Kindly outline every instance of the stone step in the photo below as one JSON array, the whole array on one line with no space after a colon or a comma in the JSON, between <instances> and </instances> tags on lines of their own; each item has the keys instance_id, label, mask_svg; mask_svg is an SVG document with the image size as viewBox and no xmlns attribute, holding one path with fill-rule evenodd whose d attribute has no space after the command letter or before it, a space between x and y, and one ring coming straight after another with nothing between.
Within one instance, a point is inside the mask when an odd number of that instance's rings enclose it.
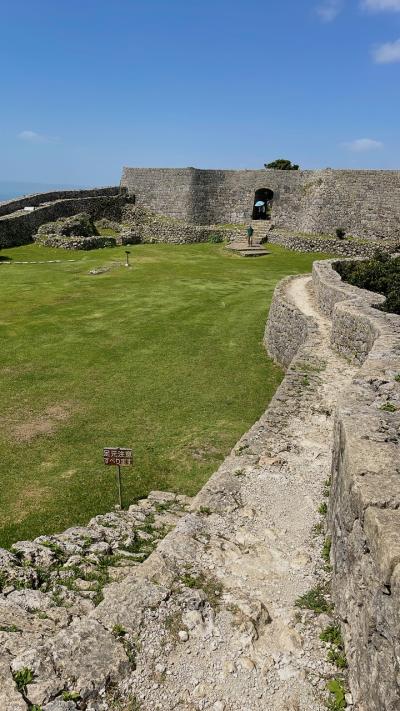
<instances>
[{"instance_id":1,"label":"stone step","mask_svg":"<svg viewBox=\"0 0 400 711\"><path fill-rule=\"evenodd\" d=\"M242 250L241 250L237 252L240 256L245 257L259 257L269 255L267 254L271 254L265 250L261 248L257 250L246 249Z\"/></svg>"},{"instance_id":2,"label":"stone step","mask_svg":"<svg viewBox=\"0 0 400 711\"><path fill-rule=\"evenodd\" d=\"M261 245L256 243L251 246L247 245L247 241L242 241L238 241L227 245L227 249L236 253L244 257L253 257L264 256L270 253Z\"/></svg>"}]
</instances>

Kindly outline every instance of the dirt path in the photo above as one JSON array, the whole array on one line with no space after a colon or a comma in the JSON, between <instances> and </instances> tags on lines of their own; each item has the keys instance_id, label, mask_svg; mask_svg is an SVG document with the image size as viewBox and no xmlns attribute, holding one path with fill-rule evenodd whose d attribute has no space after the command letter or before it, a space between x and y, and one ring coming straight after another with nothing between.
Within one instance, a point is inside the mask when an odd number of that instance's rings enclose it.
<instances>
[{"instance_id":1,"label":"dirt path","mask_svg":"<svg viewBox=\"0 0 400 711\"><path fill-rule=\"evenodd\" d=\"M337 670L326 659L326 648L317 633L330 622L326 615L317 616L295 606L296 600L327 577L320 555L323 537L312 532L321 517L317 511L323 499L324 482L329 478L331 465L332 411L339 395L355 374L355 370L329 348L329 322L315 309L309 276L291 282L290 296L303 312L316 320L319 331L312 349L312 367L294 380L290 400L285 397L252 428L197 499L196 511L203 510L203 516L187 517L179 525L174 538L191 535L191 543L184 552L175 544L169 549L167 538L161 552L168 564L180 572L181 584L157 612L147 616L141 631L141 650L137 668L127 687L143 705L145 711L179 709L213 709L219 711L323 711L327 678L335 676ZM218 594L221 600L219 605L207 603ZM226 492L229 475L234 483L231 492ZM205 596L199 591L200 587L209 591Z\"/></svg>"}]
</instances>

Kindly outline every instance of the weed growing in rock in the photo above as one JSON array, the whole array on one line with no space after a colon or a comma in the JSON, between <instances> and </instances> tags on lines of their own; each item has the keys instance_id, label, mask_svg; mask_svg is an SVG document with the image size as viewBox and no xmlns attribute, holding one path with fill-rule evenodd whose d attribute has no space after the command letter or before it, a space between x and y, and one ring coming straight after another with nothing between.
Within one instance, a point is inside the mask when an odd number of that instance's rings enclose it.
<instances>
[{"instance_id":1,"label":"weed growing in rock","mask_svg":"<svg viewBox=\"0 0 400 711\"><path fill-rule=\"evenodd\" d=\"M107 695L107 700L112 711L141 711L142 707L142 703L138 701L136 696L130 696L124 700L120 698L109 698L110 694L114 695L117 692L113 685L110 685Z\"/></svg>"},{"instance_id":2,"label":"weed growing in rock","mask_svg":"<svg viewBox=\"0 0 400 711\"><path fill-rule=\"evenodd\" d=\"M338 649L330 649L327 656L329 661L336 665L340 670L347 668L347 661L346 656L344 652Z\"/></svg>"},{"instance_id":3,"label":"weed growing in rock","mask_svg":"<svg viewBox=\"0 0 400 711\"><path fill-rule=\"evenodd\" d=\"M39 610L38 611L37 609L36 614L39 619L45 620L43 619L48 619L48 616L46 612Z\"/></svg>"},{"instance_id":4,"label":"weed growing in rock","mask_svg":"<svg viewBox=\"0 0 400 711\"><path fill-rule=\"evenodd\" d=\"M160 513L165 512L171 509L171 508L175 503L176 502L172 500L168 500L170 501L159 502L155 504L155 508L157 513Z\"/></svg>"},{"instance_id":5,"label":"weed growing in rock","mask_svg":"<svg viewBox=\"0 0 400 711\"><path fill-rule=\"evenodd\" d=\"M9 633L18 632L22 632L21 628L20 630L16 625L12 625L8 626L0 626L0 632L5 632Z\"/></svg>"},{"instance_id":6,"label":"weed growing in rock","mask_svg":"<svg viewBox=\"0 0 400 711\"><path fill-rule=\"evenodd\" d=\"M316 373L324 371L326 368L326 362L321 360L322 361L314 362L314 363L302 361L296 363L295 367L296 371L300 372L309 373Z\"/></svg>"},{"instance_id":7,"label":"weed growing in rock","mask_svg":"<svg viewBox=\"0 0 400 711\"><path fill-rule=\"evenodd\" d=\"M136 669L137 647L134 642L130 640L125 637L120 638L126 654L131 666L132 670Z\"/></svg>"},{"instance_id":8,"label":"weed growing in rock","mask_svg":"<svg viewBox=\"0 0 400 711\"><path fill-rule=\"evenodd\" d=\"M13 678L17 688L19 692L25 695L27 694L27 686L32 682L34 678L34 674L32 670L28 667L24 667L13 673Z\"/></svg>"},{"instance_id":9,"label":"weed growing in rock","mask_svg":"<svg viewBox=\"0 0 400 711\"><path fill-rule=\"evenodd\" d=\"M333 679L328 682L327 687L332 697L328 701L327 706L330 711L343 711L346 707L345 692L345 688L342 680L338 679Z\"/></svg>"},{"instance_id":10,"label":"weed growing in rock","mask_svg":"<svg viewBox=\"0 0 400 711\"><path fill-rule=\"evenodd\" d=\"M175 612L170 614L166 617L165 622L165 627L166 629L173 639L177 641L179 639L178 635L179 631L183 630L187 630L186 626L183 623L182 619L182 615L180 611Z\"/></svg>"},{"instance_id":11,"label":"weed growing in rock","mask_svg":"<svg viewBox=\"0 0 400 711\"><path fill-rule=\"evenodd\" d=\"M115 624L112 630L112 634L116 637L118 638L123 637L128 633L126 631L121 624Z\"/></svg>"},{"instance_id":12,"label":"weed growing in rock","mask_svg":"<svg viewBox=\"0 0 400 711\"><path fill-rule=\"evenodd\" d=\"M153 513L147 515L146 519L137 529L138 531L142 531L150 536L154 536L155 535L155 531L154 527L155 517Z\"/></svg>"},{"instance_id":13,"label":"weed growing in rock","mask_svg":"<svg viewBox=\"0 0 400 711\"><path fill-rule=\"evenodd\" d=\"M53 590L51 598L52 598L52 601L56 607L63 607L64 605L64 598L62 593L61 590L60 590L54 589L56 590Z\"/></svg>"},{"instance_id":14,"label":"weed growing in rock","mask_svg":"<svg viewBox=\"0 0 400 711\"><path fill-rule=\"evenodd\" d=\"M394 379L395 379L396 382L400 382L400 373L396 375Z\"/></svg>"},{"instance_id":15,"label":"weed growing in rock","mask_svg":"<svg viewBox=\"0 0 400 711\"><path fill-rule=\"evenodd\" d=\"M331 539L329 536L325 539L321 554L323 559L327 565L330 565L330 561L331 543Z\"/></svg>"},{"instance_id":16,"label":"weed growing in rock","mask_svg":"<svg viewBox=\"0 0 400 711\"><path fill-rule=\"evenodd\" d=\"M392 403L390 402L388 402L381 405L379 409L382 411L393 413L397 411L397 407Z\"/></svg>"},{"instance_id":17,"label":"weed growing in rock","mask_svg":"<svg viewBox=\"0 0 400 711\"><path fill-rule=\"evenodd\" d=\"M80 698L80 694L77 692L71 691L73 692L67 691L63 691L62 693L62 697L63 701L78 701Z\"/></svg>"},{"instance_id":18,"label":"weed growing in rock","mask_svg":"<svg viewBox=\"0 0 400 711\"><path fill-rule=\"evenodd\" d=\"M319 514L323 515L324 517L327 513L327 504L326 502L322 502L318 509Z\"/></svg>"},{"instance_id":19,"label":"weed growing in rock","mask_svg":"<svg viewBox=\"0 0 400 711\"><path fill-rule=\"evenodd\" d=\"M345 669L347 666L347 661L344 649L344 645L339 625L330 625L320 635L321 640L331 645L331 648L328 652L327 659L341 669Z\"/></svg>"},{"instance_id":20,"label":"weed growing in rock","mask_svg":"<svg viewBox=\"0 0 400 711\"><path fill-rule=\"evenodd\" d=\"M313 533L316 535L321 535L324 531L324 525L322 521L314 525L313 529Z\"/></svg>"},{"instance_id":21,"label":"weed growing in rock","mask_svg":"<svg viewBox=\"0 0 400 711\"><path fill-rule=\"evenodd\" d=\"M323 495L324 497L329 498L330 495L331 481L330 479L326 480L325 480L324 484Z\"/></svg>"},{"instance_id":22,"label":"weed growing in rock","mask_svg":"<svg viewBox=\"0 0 400 711\"><path fill-rule=\"evenodd\" d=\"M244 444L242 445L238 445L240 446L236 448L235 453L238 456L240 456L244 454L249 449L249 445L248 444Z\"/></svg>"},{"instance_id":23,"label":"weed growing in rock","mask_svg":"<svg viewBox=\"0 0 400 711\"><path fill-rule=\"evenodd\" d=\"M199 511L200 514L203 515L207 516L211 515L212 511L211 511L210 507L204 506L200 506Z\"/></svg>"},{"instance_id":24,"label":"weed growing in rock","mask_svg":"<svg viewBox=\"0 0 400 711\"><path fill-rule=\"evenodd\" d=\"M193 575L190 573L186 573L181 578L181 582L187 587L197 589L201 589L205 594L211 607L218 609L220 603L220 599L223 591L223 586L217 579L211 576L206 576L203 572L197 575Z\"/></svg>"},{"instance_id":25,"label":"weed growing in rock","mask_svg":"<svg viewBox=\"0 0 400 711\"><path fill-rule=\"evenodd\" d=\"M60 545L55 542L51 541L41 541L41 545L49 549L54 554L56 558L59 563L63 563L66 561L67 557Z\"/></svg>"},{"instance_id":26,"label":"weed growing in rock","mask_svg":"<svg viewBox=\"0 0 400 711\"><path fill-rule=\"evenodd\" d=\"M132 698L132 699L128 701L128 705L125 707L123 711L141 711L142 707L142 703L135 697Z\"/></svg>"},{"instance_id":27,"label":"weed growing in rock","mask_svg":"<svg viewBox=\"0 0 400 711\"><path fill-rule=\"evenodd\" d=\"M327 643L330 643L338 646L342 645L342 639L340 627L337 625L330 625L321 632L320 637L321 640Z\"/></svg>"},{"instance_id":28,"label":"weed growing in rock","mask_svg":"<svg viewBox=\"0 0 400 711\"><path fill-rule=\"evenodd\" d=\"M322 585L318 585L296 600L295 605L300 608L313 610L316 614L329 613L332 611L332 606L326 597L326 589Z\"/></svg>"}]
</instances>

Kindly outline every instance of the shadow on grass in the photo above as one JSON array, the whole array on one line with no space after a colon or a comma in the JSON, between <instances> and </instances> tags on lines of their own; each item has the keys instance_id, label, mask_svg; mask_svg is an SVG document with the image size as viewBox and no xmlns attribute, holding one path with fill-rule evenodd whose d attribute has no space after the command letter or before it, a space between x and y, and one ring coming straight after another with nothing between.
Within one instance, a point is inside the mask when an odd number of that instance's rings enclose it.
<instances>
[{"instance_id":1,"label":"shadow on grass","mask_svg":"<svg viewBox=\"0 0 400 711\"><path fill-rule=\"evenodd\" d=\"M11 257L5 256L0 255L0 262L4 261L7 262L12 261Z\"/></svg>"}]
</instances>

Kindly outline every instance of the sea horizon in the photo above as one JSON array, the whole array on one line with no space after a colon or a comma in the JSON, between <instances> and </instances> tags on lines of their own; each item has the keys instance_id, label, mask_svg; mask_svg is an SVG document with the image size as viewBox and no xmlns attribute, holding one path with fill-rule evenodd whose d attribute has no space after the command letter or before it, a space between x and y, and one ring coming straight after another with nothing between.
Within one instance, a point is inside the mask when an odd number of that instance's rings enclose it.
<instances>
[{"instance_id":1,"label":"sea horizon","mask_svg":"<svg viewBox=\"0 0 400 711\"><path fill-rule=\"evenodd\" d=\"M0 202L3 202L27 195L56 190L81 189L82 185L74 185L62 183L50 184L45 183L24 181L6 181L0 180Z\"/></svg>"}]
</instances>

